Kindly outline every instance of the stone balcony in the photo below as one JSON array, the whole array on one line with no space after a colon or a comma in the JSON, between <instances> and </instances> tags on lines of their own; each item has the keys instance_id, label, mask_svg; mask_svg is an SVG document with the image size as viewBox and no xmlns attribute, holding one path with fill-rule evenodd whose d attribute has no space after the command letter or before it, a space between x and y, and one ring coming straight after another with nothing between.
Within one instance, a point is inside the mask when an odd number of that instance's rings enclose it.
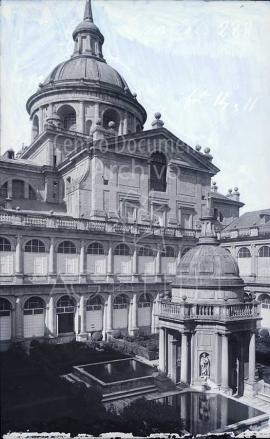
<instances>
[{"instance_id":1,"label":"stone balcony","mask_svg":"<svg viewBox=\"0 0 270 439\"><path fill-rule=\"evenodd\" d=\"M162 318L178 321L195 320L203 320L224 321L254 319L259 318L259 305L255 302L231 304L202 304L180 303L165 301L160 301L159 317Z\"/></svg>"},{"instance_id":2,"label":"stone balcony","mask_svg":"<svg viewBox=\"0 0 270 439\"><path fill-rule=\"evenodd\" d=\"M0 213L0 225L8 225L18 227L30 227L45 229L77 230L81 231L102 233L115 234L127 234L143 236L162 236L170 238L177 238L196 239L196 231L193 229L184 229L177 227L165 227L148 224L129 223L109 221L101 221L86 219L76 219L76 218L53 215L37 214L31 214L19 212L4 211Z\"/></svg>"}]
</instances>

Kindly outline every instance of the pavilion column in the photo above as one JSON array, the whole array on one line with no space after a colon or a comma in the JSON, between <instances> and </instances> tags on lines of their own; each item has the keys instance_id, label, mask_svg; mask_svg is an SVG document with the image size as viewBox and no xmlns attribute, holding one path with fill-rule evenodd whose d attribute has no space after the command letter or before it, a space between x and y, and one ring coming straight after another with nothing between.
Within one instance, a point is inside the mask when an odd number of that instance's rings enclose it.
<instances>
[{"instance_id":1,"label":"pavilion column","mask_svg":"<svg viewBox=\"0 0 270 439\"><path fill-rule=\"evenodd\" d=\"M176 347L177 341L175 340L173 335L169 335L168 338L168 375L174 383L175 381L176 383Z\"/></svg>"},{"instance_id":2,"label":"pavilion column","mask_svg":"<svg viewBox=\"0 0 270 439\"><path fill-rule=\"evenodd\" d=\"M158 293L154 301L153 300L152 309L151 328L151 333L157 333L158 331L159 321L158 317L159 307L159 302L160 298L159 297L159 293Z\"/></svg>"},{"instance_id":3,"label":"pavilion column","mask_svg":"<svg viewBox=\"0 0 270 439\"><path fill-rule=\"evenodd\" d=\"M229 385L228 386L229 368L229 362L228 339L228 334L222 334L222 348L221 367L221 380L222 388L224 389L228 389Z\"/></svg>"},{"instance_id":4,"label":"pavilion column","mask_svg":"<svg viewBox=\"0 0 270 439\"><path fill-rule=\"evenodd\" d=\"M15 252L15 271L16 283L22 283L23 281L23 261L22 242L22 237L18 235L17 240Z\"/></svg>"},{"instance_id":5,"label":"pavilion column","mask_svg":"<svg viewBox=\"0 0 270 439\"><path fill-rule=\"evenodd\" d=\"M86 332L86 302L85 297L83 294L80 298L80 310L79 308L80 316L80 332L81 334L85 334Z\"/></svg>"},{"instance_id":6,"label":"pavilion column","mask_svg":"<svg viewBox=\"0 0 270 439\"><path fill-rule=\"evenodd\" d=\"M249 382L250 384L254 384L255 380L256 359L255 342L255 334L253 331L250 336L249 347Z\"/></svg>"},{"instance_id":7,"label":"pavilion column","mask_svg":"<svg viewBox=\"0 0 270 439\"><path fill-rule=\"evenodd\" d=\"M188 344L188 334L184 333L181 333L181 339L182 337L181 344L181 382L187 383L188 381L188 363L189 359Z\"/></svg>"},{"instance_id":8,"label":"pavilion column","mask_svg":"<svg viewBox=\"0 0 270 439\"><path fill-rule=\"evenodd\" d=\"M166 351L166 330L164 327L160 327L159 330L159 368L162 372L166 372L166 357L165 359Z\"/></svg>"}]
</instances>

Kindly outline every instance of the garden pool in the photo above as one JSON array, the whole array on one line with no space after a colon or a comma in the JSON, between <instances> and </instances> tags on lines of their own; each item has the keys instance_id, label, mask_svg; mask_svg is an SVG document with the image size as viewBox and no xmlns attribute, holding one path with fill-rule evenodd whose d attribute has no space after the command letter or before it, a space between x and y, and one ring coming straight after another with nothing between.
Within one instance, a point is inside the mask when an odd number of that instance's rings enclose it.
<instances>
[{"instance_id":1,"label":"garden pool","mask_svg":"<svg viewBox=\"0 0 270 439\"><path fill-rule=\"evenodd\" d=\"M226 431L241 430L241 423L244 431L251 425L258 426L267 422L268 416L264 413L254 408L241 403L231 398L218 394L187 391L188 392L181 393L171 396L155 399L155 401L160 402L165 405L170 405L179 409L179 416L183 422L183 428L192 435L201 434L205 434L209 432ZM256 416L257 422L251 422Z\"/></svg>"},{"instance_id":2,"label":"garden pool","mask_svg":"<svg viewBox=\"0 0 270 439\"><path fill-rule=\"evenodd\" d=\"M111 362L97 363L84 366L81 366L84 371L94 376L99 380L105 383L110 383L120 381L122 381L149 376L151 376L155 370L154 368L143 363L135 359L122 359L120 360L115 360Z\"/></svg>"}]
</instances>

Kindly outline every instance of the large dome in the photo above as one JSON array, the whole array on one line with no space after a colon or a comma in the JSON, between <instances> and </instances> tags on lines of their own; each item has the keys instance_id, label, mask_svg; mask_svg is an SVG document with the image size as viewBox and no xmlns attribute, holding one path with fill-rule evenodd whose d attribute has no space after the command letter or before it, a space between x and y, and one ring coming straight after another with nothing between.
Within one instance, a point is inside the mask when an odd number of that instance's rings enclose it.
<instances>
[{"instance_id":1,"label":"large dome","mask_svg":"<svg viewBox=\"0 0 270 439\"><path fill-rule=\"evenodd\" d=\"M114 69L103 61L83 55L81 56L74 57L58 65L44 81L44 85L49 84L52 80L53 82L60 81L77 81L81 80L90 81L96 83L108 84L114 86L116 86L124 90L128 88L127 84L120 74Z\"/></svg>"},{"instance_id":2,"label":"large dome","mask_svg":"<svg viewBox=\"0 0 270 439\"><path fill-rule=\"evenodd\" d=\"M177 268L177 275L178 281L182 286L191 287L229 287L238 285L241 286L243 282L239 275L239 271L237 263L228 250L225 249L217 245L209 244L200 244L187 252L182 258Z\"/></svg>"}]
</instances>

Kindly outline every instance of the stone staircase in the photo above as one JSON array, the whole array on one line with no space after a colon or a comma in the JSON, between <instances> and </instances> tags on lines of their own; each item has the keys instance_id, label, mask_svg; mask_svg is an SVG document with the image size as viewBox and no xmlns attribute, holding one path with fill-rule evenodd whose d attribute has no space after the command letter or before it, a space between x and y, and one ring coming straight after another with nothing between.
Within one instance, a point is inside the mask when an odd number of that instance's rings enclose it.
<instances>
[{"instance_id":1,"label":"stone staircase","mask_svg":"<svg viewBox=\"0 0 270 439\"><path fill-rule=\"evenodd\" d=\"M133 389L116 392L115 392L108 394L104 394L102 400L104 403L125 399L134 398L134 399L138 397L147 395L158 392L157 391L157 387L153 384L154 385L149 385L141 387L133 388Z\"/></svg>"}]
</instances>

